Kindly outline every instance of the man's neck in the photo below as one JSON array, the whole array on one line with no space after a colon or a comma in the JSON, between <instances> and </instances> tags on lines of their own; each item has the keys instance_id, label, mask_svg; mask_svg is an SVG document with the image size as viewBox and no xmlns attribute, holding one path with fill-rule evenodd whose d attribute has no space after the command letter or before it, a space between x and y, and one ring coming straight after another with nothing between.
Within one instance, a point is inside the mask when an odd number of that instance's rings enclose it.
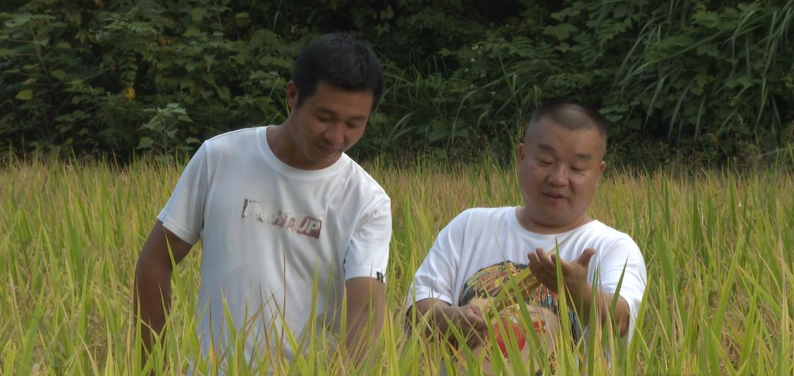
<instances>
[{"instance_id":1,"label":"man's neck","mask_svg":"<svg viewBox=\"0 0 794 376\"><path fill-rule=\"evenodd\" d=\"M266 141L269 147L277 158L286 164L291 165L290 160L292 159L289 150L295 150L296 146L293 139L289 134L288 123L289 119L282 124L268 127L266 133Z\"/></svg>"},{"instance_id":2,"label":"man's neck","mask_svg":"<svg viewBox=\"0 0 794 376\"><path fill-rule=\"evenodd\" d=\"M593 220L585 214L578 219L564 224L547 225L533 220L530 216L526 208L522 206L517 208L515 212L516 218L521 227L527 231L539 234L558 234L573 230L586 224Z\"/></svg>"},{"instance_id":3,"label":"man's neck","mask_svg":"<svg viewBox=\"0 0 794 376\"><path fill-rule=\"evenodd\" d=\"M318 167L302 155L290 132L289 126L290 119L288 118L285 122L279 125L271 126L267 128L266 137L266 142L273 153L280 161L289 166L297 169L306 170L317 170L328 166Z\"/></svg>"}]
</instances>

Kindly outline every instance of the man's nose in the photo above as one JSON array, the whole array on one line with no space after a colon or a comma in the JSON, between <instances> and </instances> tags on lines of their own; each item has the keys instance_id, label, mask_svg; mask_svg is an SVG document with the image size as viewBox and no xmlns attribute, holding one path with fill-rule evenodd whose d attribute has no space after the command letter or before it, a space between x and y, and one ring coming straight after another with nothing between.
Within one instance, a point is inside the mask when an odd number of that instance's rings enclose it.
<instances>
[{"instance_id":1,"label":"man's nose","mask_svg":"<svg viewBox=\"0 0 794 376\"><path fill-rule=\"evenodd\" d=\"M342 144L344 140L343 126L339 123L334 123L327 128L323 134L324 139L330 144L337 145Z\"/></svg>"},{"instance_id":2,"label":"man's nose","mask_svg":"<svg viewBox=\"0 0 794 376\"><path fill-rule=\"evenodd\" d=\"M568 169L563 165L557 165L552 171L549 176L547 180L550 184L557 186L564 186L568 184Z\"/></svg>"}]
</instances>

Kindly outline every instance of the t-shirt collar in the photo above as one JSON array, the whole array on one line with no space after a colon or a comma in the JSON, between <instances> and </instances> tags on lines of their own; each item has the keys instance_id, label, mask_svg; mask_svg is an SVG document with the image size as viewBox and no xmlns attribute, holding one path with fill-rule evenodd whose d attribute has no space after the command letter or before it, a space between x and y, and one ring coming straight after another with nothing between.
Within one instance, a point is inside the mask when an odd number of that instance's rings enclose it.
<instances>
[{"instance_id":1,"label":"t-shirt collar","mask_svg":"<svg viewBox=\"0 0 794 376\"><path fill-rule=\"evenodd\" d=\"M282 161L274 154L267 141L267 130L269 126L262 126L257 129L256 135L262 156L268 164L272 168L279 173L289 178L303 181L320 180L328 178L336 174L350 162L349 157L343 152L338 160L331 165L322 169L316 170L306 170L300 169L290 166Z\"/></svg>"}]
</instances>

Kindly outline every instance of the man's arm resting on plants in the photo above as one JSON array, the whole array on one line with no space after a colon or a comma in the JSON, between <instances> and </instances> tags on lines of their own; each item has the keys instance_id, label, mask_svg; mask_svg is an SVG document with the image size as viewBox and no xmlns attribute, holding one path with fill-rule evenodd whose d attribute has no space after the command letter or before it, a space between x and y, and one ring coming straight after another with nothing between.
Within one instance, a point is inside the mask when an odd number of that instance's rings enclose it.
<instances>
[{"instance_id":1,"label":"man's arm resting on plants","mask_svg":"<svg viewBox=\"0 0 794 376\"><path fill-rule=\"evenodd\" d=\"M621 337L626 335L628 331L630 319L630 310L627 301L622 297L618 295L616 304L613 311L611 311L614 294L602 290L597 288L593 292L594 288L591 284L586 284L579 294L573 290L569 291L571 304L574 304L577 310L581 308L582 312L580 313L585 323L589 322L590 311L594 311L598 316L597 322L605 326L611 319L614 326L615 324Z\"/></svg>"},{"instance_id":2,"label":"man's arm resting on plants","mask_svg":"<svg viewBox=\"0 0 794 376\"><path fill-rule=\"evenodd\" d=\"M427 318L432 329L442 334L446 334L452 325L456 327L467 338L470 347L475 346L487 334L488 324L484 317L481 309L475 305L453 306L440 299L427 298L418 301L412 306L420 315ZM410 317L410 313L406 317Z\"/></svg>"},{"instance_id":3,"label":"man's arm resting on plants","mask_svg":"<svg viewBox=\"0 0 794 376\"><path fill-rule=\"evenodd\" d=\"M135 273L134 294L134 313L142 322L141 336L144 348L144 364L147 353L152 349L152 333L162 334L167 312L170 308L171 300L170 293L171 289L170 280L174 264L179 263L188 253L193 245L183 241L163 226L162 222L158 220L152 228L137 262Z\"/></svg>"},{"instance_id":4,"label":"man's arm resting on plants","mask_svg":"<svg viewBox=\"0 0 794 376\"><path fill-rule=\"evenodd\" d=\"M383 327L386 309L385 300L385 284L373 278L367 277L358 277L347 280L345 286L347 297L347 318L345 338L345 344L352 359L359 363L364 358L372 347L376 345L376 341Z\"/></svg>"}]
</instances>

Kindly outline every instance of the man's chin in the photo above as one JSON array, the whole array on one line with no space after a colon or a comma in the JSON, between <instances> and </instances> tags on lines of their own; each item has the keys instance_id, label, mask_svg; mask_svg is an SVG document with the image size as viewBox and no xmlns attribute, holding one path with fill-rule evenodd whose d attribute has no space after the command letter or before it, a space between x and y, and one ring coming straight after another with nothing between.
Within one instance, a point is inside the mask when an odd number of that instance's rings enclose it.
<instances>
[{"instance_id":1,"label":"man's chin","mask_svg":"<svg viewBox=\"0 0 794 376\"><path fill-rule=\"evenodd\" d=\"M539 218L536 222L544 227L553 228L565 227L571 223L569 213L545 212L547 213L543 213L542 218Z\"/></svg>"},{"instance_id":2,"label":"man's chin","mask_svg":"<svg viewBox=\"0 0 794 376\"><path fill-rule=\"evenodd\" d=\"M315 155L312 159L313 162L318 165L329 166L336 162L340 158L342 153L336 153L332 154L323 154Z\"/></svg>"}]
</instances>

